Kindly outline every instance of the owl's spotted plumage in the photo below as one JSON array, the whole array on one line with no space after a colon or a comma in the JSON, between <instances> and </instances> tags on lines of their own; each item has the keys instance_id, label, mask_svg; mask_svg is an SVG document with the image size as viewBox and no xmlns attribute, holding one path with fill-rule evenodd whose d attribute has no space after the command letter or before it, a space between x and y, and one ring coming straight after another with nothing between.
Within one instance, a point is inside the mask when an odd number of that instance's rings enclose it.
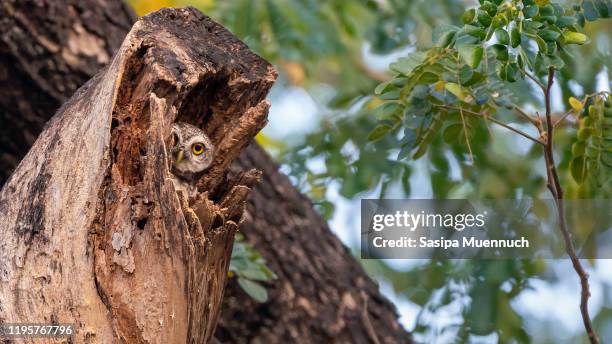
<instances>
[{"instance_id":1,"label":"owl's spotted plumage","mask_svg":"<svg viewBox=\"0 0 612 344\"><path fill-rule=\"evenodd\" d=\"M184 192L188 198L194 197L197 192L196 183L203 173L211 164L213 160L214 147L211 141L205 133L200 129L190 124L182 122L173 123L172 130L172 135L170 144L171 166L171 171L174 176L173 180L176 190Z\"/></svg>"}]
</instances>

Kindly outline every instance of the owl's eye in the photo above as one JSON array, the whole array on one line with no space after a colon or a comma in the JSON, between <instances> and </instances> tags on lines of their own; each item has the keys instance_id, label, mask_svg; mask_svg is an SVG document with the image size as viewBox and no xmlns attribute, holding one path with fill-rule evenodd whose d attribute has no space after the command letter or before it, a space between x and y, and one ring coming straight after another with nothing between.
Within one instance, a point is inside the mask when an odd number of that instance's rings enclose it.
<instances>
[{"instance_id":1,"label":"owl's eye","mask_svg":"<svg viewBox=\"0 0 612 344\"><path fill-rule=\"evenodd\" d=\"M196 143L192 145L192 152L196 155L200 155L203 153L204 153L205 148L203 144L199 143Z\"/></svg>"}]
</instances>

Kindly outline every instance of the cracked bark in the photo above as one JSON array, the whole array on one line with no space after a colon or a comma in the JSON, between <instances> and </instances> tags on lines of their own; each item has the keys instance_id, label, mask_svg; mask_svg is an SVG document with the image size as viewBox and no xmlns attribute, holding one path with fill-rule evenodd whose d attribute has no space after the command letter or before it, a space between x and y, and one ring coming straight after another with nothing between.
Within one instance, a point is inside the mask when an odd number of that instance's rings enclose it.
<instances>
[{"instance_id":1,"label":"cracked bark","mask_svg":"<svg viewBox=\"0 0 612 344\"><path fill-rule=\"evenodd\" d=\"M0 321L25 323L33 321L71 323L76 325L76 342L175 343L208 343L213 336L219 314L234 235L242 218L248 193L258 175L255 171L240 172L244 177L226 181L224 177L231 163L265 124L269 104L264 98L277 76L273 68L220 26L194 9L165 9L145 17L135 24L109 65L74 94L55 115L0 192L0 279ZM208 107L215 111L203 120L218 152L201 181L206 186L191 205L176 195L170 175L166 147L172 124L179 116L182 121L201 122L204 113L194 110ZM225 191L211 193L222 182ZM202 85L216 85L203 91Z\"/></svg>"},{"instance_id":2,"label":"cracked bark","mask_svg":"<svg viewBox=\"0 0 612 344\"><path fill-rule=\"evenodd\" d=\"M293 342L300 343L323 342L377 342L391 343L410 342L408 335L399 326L394 308L379 292L377 287L314 210L310 201L296 190L285 176L279 173L277 165L254 143L240 154L232 170L257 168L263 171L262 182L253 189L247 205L247 216L241 228L247 238L264 256L279 278L267 285L271 300L263 305L252 300L232 281L228 284L217 335L223 342ZM4 1L0 6L0 27L4 33L0 38L0 115L3 124L0 128L0 181L4 181L25 154L57 107L80 85L106 63L104 56L111 56L118 47L135 18L120 1L113 0L102 2L86 0L30 1ZM194 113L193 122L201 124L212 110L209 105L198 108L198 95L215 85L200 83L185 100L182 109ZM219 125L209 122L209 133ZM36 202L23 207L35 209ZM38 184L45 184L44 177Z\"/></svg>"}]
</instances>

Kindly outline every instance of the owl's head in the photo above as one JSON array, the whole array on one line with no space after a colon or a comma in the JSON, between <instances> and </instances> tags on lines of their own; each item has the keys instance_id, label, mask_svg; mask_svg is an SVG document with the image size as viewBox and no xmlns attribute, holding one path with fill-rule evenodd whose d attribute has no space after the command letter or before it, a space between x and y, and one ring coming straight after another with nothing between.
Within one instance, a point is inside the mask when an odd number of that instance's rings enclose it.
<instances>
[{"instance_id":1,"label":"owl's head","mask_svg":"<svg viewBox=\"0 0 612 344\"><path fill-rule=\"evenodd\" d=\"M211 165L213 159L214 147L212 143L205 133L200 129L190 124L182 122L173 123L172 129L171 146L170 150L173 170L185 176L198 173L203 171Z\"/></svg>"}]
</instances>

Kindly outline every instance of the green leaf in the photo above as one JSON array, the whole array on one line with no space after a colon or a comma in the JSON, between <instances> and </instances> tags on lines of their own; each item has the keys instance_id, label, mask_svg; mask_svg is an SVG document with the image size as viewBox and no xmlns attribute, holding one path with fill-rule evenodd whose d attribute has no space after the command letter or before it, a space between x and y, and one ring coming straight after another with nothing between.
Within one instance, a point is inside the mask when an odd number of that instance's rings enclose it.
<instances>
[{"instance_id":1,"label":"green leaf","mask_svg":"<svg viewBox=\"0 0 612 344\"><path fill-rule=\"evenodd\" d=\"M577 24L577 18L573 16L561 16L557 21L556 25L560 28L565 28L570 27Z\"/></svg>"},{"instance_id":2,"label":"green leaf","mask_svg":"<svg viewBox=\"0 0 612 344\"><path fill-rule=\"evenodd\" d=\"M457 124L452 124L450 125L444 130L443 135L443 139L445 142L450 144L458 139L463 129L463 125L460 123L455 123Z\"/></svg>"},{"instance_id":3,"label":"green leaf","mask_svg":"<svg viewBox=\"0 0 612 344\"><path fill-rule=\"evenodd\" d=\"M484 74L477 72L473 72L471 76L468 80L460 79L461 85L467 87L469 87L485 79Z\"/></svg>"},{"instance_id":4,"label":"green leaf","mask_svg":"<svg viewBox=\"0 0 612 344\"><path fill-rule=\"evenodd\" d=\"M428 84L433 83L439 80L440 78L438 75L431 72L425 72L419 77L418 82L424 84Z\"/></svg>"},{"instance_id":5,"label":"green leaf","mask_svg":"<svg viewBox=\"0 0 612 344\"><path fill-rule=\"evenodd\" d=\"M510 37L507 31L501 28L495 31L495 35L497 39L499 44L508 45L510 40Z\"/></svg>"},{"instance_id":6,"label":"green leaf","mask_svg":"<svg viewBox=\"0 0 612 344\"><path fill-rule=\"evenodd\" d=\"M487 12L479 10L477 13L477 19L480 24L485 27L489 27L491 25L492 19L490 15Z\"/></svg>"},{"instance_id":7,"label":"green leaf","mask_svg":"<svg viewBox=\"0 0 612 344\"><path fill-rule=\"evenodd\" d=\"M517 80L518 78L519 71L518 64L516 63L510 63L507 68L507 79L508 81L513 82Z\"/></svg>"},{"instance_id":8,"label":"green leaf","mask_svg":"<svg viewBox=\"0 0 612 344\"><path fill-rule=\"evenodd\" d=\"M588 21L594 21L598 19L599 17L599 13L596 9L594 2L595 1L589 0L584 0L583 5L584 15Z\"/></svg>"},{"instance_id":9,"label":"green leaf","mask_svg":"<svg viewBox=\"0 0 612 344\"><path fill-rule=\"evenodd\" d=\"M389 91L384 93L379 96L381 100L399 100L400 96L400 90L392 90L394 91Z\"/></svg>"},{"instance_id":10,"label":"green leaf","mask_svg":"<svg viewBox=\"0 0 612 344\"><path fill-rule=\"evenodd\" d=\"M422 135L417 139L418 143L418 147L414 153L412 157L413 159L417 159L421 157L426 153L430 143L434 138L441 126L442 122L440 112L433 117L433 118L431 123Z\"/></svg>"},{"instance_id":11,"label":"green leaf","mask_svg":"<svg viewBox=\"0 0 612 344\"><path fill-rule=\"evenodd\" d=\"M555 24L557 20L557 17L553 15L554 16L546 16L539 18L543 21L551 25Z\"/></svg>"},{"instance_id":12,"label":"green leaf","mask_svg":"<svg viewBox=\"0 0 612 344\"><path fill-rule=\"evenodd\" d=\"M582 141L576 141L572 146L572 154L574 157L578 157L584 155L586 148L586 143Z\"/></svg>"},{"instance_id":13,"label":"green leaf","mask_svg":"<svg viewBox=\"0 0 612 344\"><path fill-rule=\"evenodd\" d=\"M255 300L262 303L267 301L268 298L268 294L265 288L260 284L251 280L243 278L238 278L238 283L245 292Z\"/></svg>"},{"instance_id":14,"label":"green leaf","mask_svg":"<svg viewBox=\"0 0 612 344\"><path fill-rule=\"evenodd\" d=\"M482 46L478 45L461 45L457 47L460 56L468 65L474 69L478 67L482 59L483 54L483 50Z\"/></svg>"},{"instance_id":15,"label":"green leaf","mask_svg":"<svg viewBox=\"0 0 612 344\"><path fill-rule=\"evenodd\" d=\"M386 135L388 134L392 127L388 125L384 124L380 125L379 125L372 130L369 134L368 137L368 141L375 141L380 139Z\"/></svg>"},{"instance_id":16,"label":"green leaf","mask_svg":"<svg viewBox=\"0 0 612 344\"><path fill-rule=\"evenodd\" d=\"M539 52L542 54L547 54L548 52L548 50L547 45L545 40L539 36L535 36L533 37L536 42L538 46Z\"/></svg>"},{"instance_id":17,"label":"green leaf","mask_svg":"<svg viewBox=\"0 0 612 344\"><path fill-rule=\"evenodd\" d=\"M459 80L460 84L465 86L465 82L466 84L472 77L474 73L473 69L468 66L469 65L464 65L460 71L459 74Z\"/></svg>"},{"instance_id":18,"label":"green leaf","mask_svg":"<svg viewBox=\"0 0 612 344\"><path fill-rule=\"evenodd\" d=\"M553 56L557 51L557 43L553 41L551 42L547 42L547 53L549 56Z\"/></svg>"},{"instance_id":19,"label":"green leaf","mask_svg":"<svg viewBox=\"0 0 612 344\"><path fill-rule=\"evenodd\" d=\"M544 24L542 22L536 21L524 21L523 24L523 30L529 33L535 33L537 29L541 28Z\"/></svg>"},{"instance_id":20,"label":"green leaf","mask_svg":"<svg viewBox=\"0 0 612 344\"><path fill-rule=\"evenodd\" d=\"M398 59L397 61L390 64L389 67L392 71L406 75L409 75L412 71L415 68L423 62L428 55L424 52L414 52L405 57Z\"/></svg>"},{"instance_id":21,"label":"green leaf","mask_svg":"<svg viewBox=\"0 0 612 344\"><path fill-rule=\"evenodd\" d=\"M528 6L526 6L523 10L523 14L525 18L531 18L537 16L539 12L539 10L538 6L532 5Z\"/></svg>"},{"instance_id":22,"label":"green leaf","mask_svg":"<svg viewBox=\"0 0 612 344\"><path fill-rule=\"evenodd\" d=\"M580 13L577 13L575 16L575 17L577 21L580 26L580 27L584 28L586 22L584 14Z\"/></svg>"},{"instance_id":23,"label":"green leaf","mask_svg":"<svg viewBox=\"0 0 612 344\"><path fill-rule=\"evenodd\" d=\"M462 22L465 24L471 24L474 20L476 16L476 10L473 8L464 12L464 13L462 16Z\"/></svg>"},{"instance_id":24,"label":"green leaf","mask_svg":"<svg viewBox=\"0 0 612 344\"><path fill-rule=\"evenodd\" d=\"M518 66L516 63L506 63L498 65L497 70L498 75L501 79L509 82L513 82L517 80L518 75L519 71Z\"/></svg>"},{"instance_id":25,"label":"green leaf","mask_svg":"<svg viewBox=\"0 0 612 344\"><path fill-rule=\"evenodd\" d=\"M471 36L475 37L481 40L485 39L486 38L487 32L483 29L479 27L471 25L465 25L464 28L464 32Z\"/></svg>"},{"instance_id":26,"label":"green leaf","mask_svg":"<svg viewBox=\"0 0 612 344\"><path fill-rule=\"evenodd\" d=\"M432 40L437 46L444 47L448 46L452 41L455 35L459 28L453 25L442 24L437 26L433 31L432 36Z\"/></svg>"},{"instance_id":27,"label":"green leaf","mask_svg":"<svg viewBox=\"0 0 612 344\"><path fill-rule=\"evenodd\" d=\"M407 158L410 154L416 142L416 134L415 130L410 129L406 128L404 132L405 134L401 142L401 148L397 159L400 160Z\"/></svg>"},{"instance_id":28,"label":"green leaf","mask_svg":"<svg viewBox=\"0 0 612 344\"><path fill-rule=\"evenodd\" d=\"M501 44L494 44L492 47L496 55L497 60L502 61L508 61L509 57L508 50L506 46Z\"/></svg>"},{"instance_id":29,"label":"green leaf","mask_svg":"<svg viewBox=\"0 0 612 344\"><path fill-rule=\"evenodd\" d=\"M570 168L571 174L573 178L576 182L580 184L583 181L586 174L586 169L585 158L584 156L580 156L575 158L570 161Z\"/></svg>"},{"instance_id":30,"label":"green leaf","mask_svg":"<svg viewBox=\"0 0 612 344\"><path fill-rule=\"evenodd\" d=\"M515 28L512 29L511 34L511 46L514 48L518 47L520 45L521 41L521 37L519 29L515 27Z\"/></svg>"},{"instance_id":31,"label":"green leaf","mask_svg":"<svg viewBox=\"0 0 612 344\"><path fill-rule=\"evenodd\" d=\"M564 7L557 3L554 3L550 5L553 6L554 11L553 14L554 16L559 17L563 16L565 11Z\"/></svg>"},{"instance_id":32,"label":"green leaf","mask_svg":"<svg viewBox=\"0 0 612 344\"><path fill-rule=\"evenodd\" d=\"M581 33L568 31L563 34L563 39L565 44L576 44L580 45L584 44L588 42L588 37L585 35Z\"/></svg>"},{"instance_id":33,"label":"green leaf","mask_svg":"<svg viewBox=\"0 0 612 344\"><path fill-rule=\"evenodd\" d=\"M612 14L612 2L609 0L594 0L594 3L597 10L600 18L609 18Z\"/></svg>"},{"instance_id":34,"label":"green leaf","mask_svg":"<svg viewBox=\"0 0 612 344\"><path fill-rule=\"evenodd\" d=\"M547 29L545 30L541 30L538 35L543 39L546 41L555 41L559 38L561 34L559 32L552 30Z\"/></svg>"},{"instance_id":35,"label":"green leaf","mask_svg":"<svg viewBox=\"0 0 612 344\"><path fill-rule=\"evenodd\" d=\"M449 82L445 84L445 89L447 90L455 96L460 100L461 100L462 102L466 95L466 93L462 87L458 84Z\"/></svg>"},{"instance_id":36,"label":"green leaf","mask_svg":"<svg viewBox=\"0 0 612 344\"><path fill-rule=\"evenodd\" d=\"M497 11L497 5L494 4L488 1L485 1L480 8L480 9L485 11L492 17L496 15Z\"/></svg>"},{"instance_id":37,"label":"green leaf","mask_svg":"<svg viewBox=\"0 0 612 344\"><path fill-rule=\"evenodd\" d=\"M593 130L592 129L587 127L588 128L582 128L578 130L577 136L578 140L582 141L586 141L592 134Z\"/></svg>"},{"instance_id":38,"label":"green leaf","mask_svg":"<svg viewBox=\"0 0 612 344\"><path fill-rule=\"evenodd\" d=\"M239 271L238 273L239 277L248 279L250 280L267 281L271 279L271 276L265 271L256 267L257 268L253 268Z\"/></svg>"},{"instance_id":39,"label":"green leaf","mask_svg":"<svg viewBox=\"0 0 612 344\"><path fill-rule=\"evenodd\" d=\"M521 48L518 49L518 56L517 60L522 69L526 66L529 66L532 70L533 68L532 61L530 60L525 51ZM523 66L520 65L522 64Z\"/></svg>"},{"instance_id":40,"label":"green leaf","mask_svg":"<svg viewBox=\"0 0 612 344\"><path fill-rule=\"evenodd\" d=\"M379 95L383 93L388 89L392 88L391 85L391 81L387 81L377 85L377 86L374 91L376 95Z\"/></svg>"},{"instance_id":41,"label":"green leaf","mask_svg":"<svg viewBox=\"0 0 612 344\"><path fill-rule=\"evenodd\" d=\"M562 69L565 65L565 63L561 57L554 55L553 56L547 55L548 56L543 56L543 61L545 66L548 67L552 66L558 70Z\"/></svg>"},{"instance_id":42,"label":"green leaf","mask_svg":"<svg viewBox=\"0 0 612 344\"><path fill-rule=\"evenodd\" d=\"M377 117L375 118L382 119L386 119L392 116L400 107L399 103L393 102L386 102L378 106L373 110L373 115Z\"/></svg>"},{"instance_id":43,"label":"green leaf","mask_svg":"<svg viewBox=\"0 0 612 344\"><path fill-rule=\"evenodd\" d=\"M500 14L499 14L492 18L491 26L492 28L497 29L502 27L506 24L506 20L504 16Z\"/></svg>"},{"instance_id":44,"label":"green leaf","mask_svg":"<svg viewBox=\"0 0 612 344\"><path fill-rule=\"evenodd\" d=\"M545 16L553 16L555 12L553 5L547 4L544 6L542 6L542 4L537 3L540 7L539 12L540 16L544 17Z\"/></svg>"}]
</instances>

